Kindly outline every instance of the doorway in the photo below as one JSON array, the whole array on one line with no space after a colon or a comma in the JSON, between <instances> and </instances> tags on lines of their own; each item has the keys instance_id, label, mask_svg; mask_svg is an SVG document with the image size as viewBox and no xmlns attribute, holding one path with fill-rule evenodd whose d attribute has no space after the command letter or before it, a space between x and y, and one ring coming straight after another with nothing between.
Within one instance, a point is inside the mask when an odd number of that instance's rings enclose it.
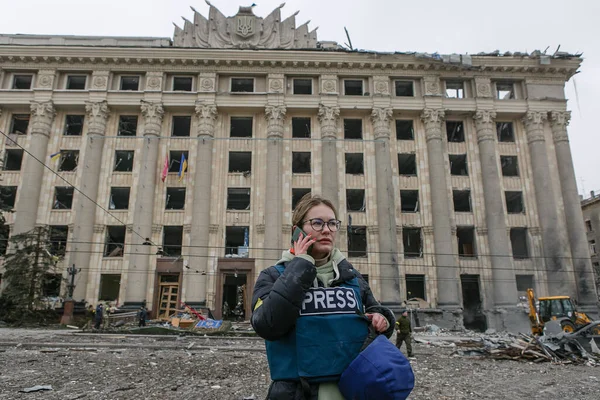
<instances>
[{"instance_id":1,"label":"doorway","mask_svg":"<svg viewBox=\"0 0 600 400\"><path fill-rule=\"evenodd\" d=\"M158 304L157 317L159 319L167 319L177 311L177 307L179 303L179 296L180 292L179 287L179 274L159 274L159 288L158 292L159 296L157 304Z\"/></svg>"},{"instance_id":2,"label":"doorway","mask_svg":"<svg viewBox=\"0 0 600 400\"><path fill-rule=\"evenodd\" d=\"M256 277L254 273L254 259L250 259L246 258L242 259L221 258L218 262L218 267L215 298L214 304L216 317L222 319L228 319L234 321L245 321L249 319L251 314L251 301Z\"/></svg>"},{"instance_id":3,"label":"doorway","mask_svg":"<svg viewBox=\"0 0 600 400\"><path fill-rule=\"evenodd\" d=\"M233 274L226 272L223 287L222 320L244 321L247 317L245 312L246 306L246 298L247 276L246 274L238 273L234 272Z\"/></svg>"},{"instance_id":4,"label":"doorway","mask_svg":"<svg viewBox=\"0 0 600 400\"><path fill-rule=\"evenodd\" d=\"M479 275L463 274L461 276L461 282L463 302L463 324L466 329L474 330L484 332L487 328L487 322L483 310L480 292Z\"/></svg>"}]
</instances>

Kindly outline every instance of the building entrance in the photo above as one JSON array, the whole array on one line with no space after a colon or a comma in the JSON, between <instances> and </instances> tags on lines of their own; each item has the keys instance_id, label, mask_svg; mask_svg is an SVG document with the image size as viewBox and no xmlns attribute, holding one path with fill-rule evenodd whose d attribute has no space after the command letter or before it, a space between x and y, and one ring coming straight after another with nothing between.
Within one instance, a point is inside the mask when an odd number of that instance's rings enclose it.
<instances>
[{"instance_id":1,"label":"building entrance","mask_svg":"<svg viewBox=\"0 0 600 400\"><path fill-rule=\"evenodd\" d=\"M468 329L484 332L487 328L487 322L483 310L480 293L479 275L462 274L461 277L461 282L463 302L463 323L465 328Z\"/></svg>"}]
</instances>

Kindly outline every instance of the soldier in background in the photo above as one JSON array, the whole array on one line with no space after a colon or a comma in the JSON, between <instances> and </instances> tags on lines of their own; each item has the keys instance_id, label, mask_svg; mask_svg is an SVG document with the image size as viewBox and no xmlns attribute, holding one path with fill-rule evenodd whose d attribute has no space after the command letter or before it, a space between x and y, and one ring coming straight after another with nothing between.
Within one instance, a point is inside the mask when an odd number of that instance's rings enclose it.
<instances>
[{"instance_id":1,"label":"soldier in background","mask_svg":"<svg viewBox=\"0 0 600 400\"><path fill-rule=\"evenodd\" d=\"M396 343L396 347L400 350L403 342L406 343L407 357L412 357L413 355L411 339L411 335L412 329L410 321L408 317L408 313L405 309L401 316L396 323L395 327L397 332Z\"/></svg>"}]
</instances>

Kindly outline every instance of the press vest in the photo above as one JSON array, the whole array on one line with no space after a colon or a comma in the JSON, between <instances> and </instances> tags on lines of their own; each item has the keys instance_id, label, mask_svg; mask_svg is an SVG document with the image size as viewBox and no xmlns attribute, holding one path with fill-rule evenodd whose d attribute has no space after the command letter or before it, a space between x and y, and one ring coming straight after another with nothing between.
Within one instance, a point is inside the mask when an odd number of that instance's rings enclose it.
<instances>
[{"instance_id":1,"label":"press vest","mask_svg":"<svg viewBox=\"0 0 600 400\"><path fill-rule=\"evenodd\" d=\"M367 321L362 317L363 307L358 279L355 277L339 286L326 288L322 287L312 288L306 292L295 328L279 340L266 342L267 357L272 380L297 380L302 377L313 382L336 381L347 367L358 355L368 333ZM286 267L282 265L275 265L281 275Z\"/></svg>"}]
</instances>

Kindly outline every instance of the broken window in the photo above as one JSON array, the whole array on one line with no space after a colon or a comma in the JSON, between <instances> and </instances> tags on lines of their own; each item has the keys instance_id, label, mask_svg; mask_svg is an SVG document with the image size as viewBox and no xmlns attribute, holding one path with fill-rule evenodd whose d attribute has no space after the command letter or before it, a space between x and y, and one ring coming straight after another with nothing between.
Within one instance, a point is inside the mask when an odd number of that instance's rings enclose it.
<instances>
[{"instance_id":1,"label":"broken window","mask_svg":"<svg viewBox=\"0 0 600 400\"><path fill-rule=\"evenodd\" d=\"M364 173L364 164L363 157L364 159L363 153L345 153L345 170L346 174L363 175Z\"/></svg>"},{"instance_id":2,"label":"broken window","mask_svg":"<svg viewBox=\"0 0 600 400\"><path fill-rule=\"evenodd\" d=\"M397 140L414 140L414 135L413 120L395 120L396 128L396 136Z\"/></svg>"},{"instance_id":3,"label":"broken window","mask_svg":"<svg viewBox=\"0 0 600 400\"><path fill-rule=\"evenodd\" d=\"M127 91L138 91L139 89L140 77L138 76L123 76L121 77L120 86L120 90Z\"/></svg>"},{"instance_id":4,"label":"broken window","mask_svg":"<svg viewBox=\"0 0 600 400\"><path fill-rule=\"evenodd\" d=\"M119 172L132 172L133 168L134 154L134 150L115 150L115 158L114 171Z\"/></svg>"},{"instance_id":5,"label":"broken window","mask_svg":"<svg viewBox=\"0 0 600 400\"><path fill-rule=\"evenodd\" d=\"M311 118L307 117L292 117L292 138L311 138Z\"/></svg>"},{"instance_id":6,"label":"broken window","mask_svg":"<svg viewBox=\"0 0 600 400\"><path fill-rule=\"evenodd\" d=\"M109 202L109 210L126 210L128 209L130 194L130 187L111 187L110 197Z\"/></svg>"},{"instance_id":7,"label":"broken window","mask_svg":"<svg viewBox=\"0 0 600 400\"><path fill-rule=\"evenodd\" d=\"M517 291L526 293L529 288L534 288L534 276L532 275L517 274L516 276L515 274L516 280Z\"/></svg>"},{"instance_id":8,"label":"broken window","mask_svg":"<svg viewBox=\"0 0 600 400\"><path fill-rule=\"evenodd\" d=\"M367 241L366 226L353 226L348 228L348 257L367 257Z\"/></svg>"},{"instance_id":9,"label":"broken window","mask_svg":"<svg viewBox=\"0 0 600 400\"><path fill-rule=\"evenodd\" d=\"M464 125L462 121L447 121L446 124L447 138L448 142L465 142Z\"/></svg>"},{"instance_id":10,"label":"broken window","mask_svg":"<svg viewBox=\"0 0 600 400\"><path fill-rule=\"evenodd\" d=\"M120 274L101 274L100 279L100 284L98 300L103 301L114 301L118 299L120 290L121 276Z\"/></svg>"},{"instance_id":11,"label":"broken window","mask_svg":"<svg viewBox=\"0 0 600 400\"><path fill-rule=\"evenodd\" d=\"M60 150L60 159L58 169L58 171L75 171L78 165L79 150Z\"/></svg>"},{"instance_id":12,"label":"broken window","mask_svg":"<svg viewBox=\"0 0 600 400\"><path fill-rule=\"evenodd\" d=\"M510 228L510 238L512 250L513 258L518 259L524 259L529 258L529 253L527 235L527 228Z\"/></svg>"},{"instance_id":13,"label":"broken window","mask_svg":"<svg viewBox=\"0 0 600 400\"><path fill-rule=\"evenodd\" d=\"M9 133L14 134L21 135L25 135L27 134L30 118L30 114L12 114L11 125Z\"/></svg>"},{"instance_id":14,"label":"broken window","mask_svg":"<svg viewBox=\"0 0 600 400\"><path fill-rule=\"evenodd\" d=\"M401 208L401 212L409 213L412 212L419 212L419 201L418 190L401 190L400 192Z\"/></svg>"},{"instance_id":15,"label":"broken window","mask_svg":"<svg viewBox=\"0 0 600 400\"><path fill-rule=\"evenodd\" d=\"M520 191L506 191L505 193L506 205L508 213L513 214L525 213L525 209L523 201L522 192Z\"/></svg>"},{"instance_id":16,"label":"broken window","mask_svg":"<svg viewBox=\"0 0 600 400\"><path fill-rule=\"evenodd\" d=\"M250 188L227 188L227 210L250 210L251 193Z\"/></svg>"},{"instance_id":17,"label":"broken window","mask_svg":"<svg viewBox=\"0 0 600 400\"><path fill-rule=\"evenodd\" d=\"M586 228L587 232L592 232L593 230L593 229L592 225L591 220L586 220L585 223Z\"/></svg>"},{"instance_id":18,"label":"broken window","mask_svg":"<svg viewBox=\"0 0 600 400\"><path fill-rule=\"evenodd\" d=\"M413 81L408 81L396 80L395 83L395 90L396 96L401 97L414 97L414 94Z\"/></svg>"},{"instance_id":19,"label":"broken window","mask_svg":"<svg viewBox=\"0 0 600 400\"><path fill-rule=\"evenodd\" d=\"M344 95L362 96L363 94L363 81L361 80L344 80Z\"/></svg>"},{"instance_id":20,"label":"broken window","mask_svg":"<svg viewBox=\"0 0 600 400\"><path fill-rule=\"evenodd\" d=\"M229 160L228 173L239 173L250 174L252 169L251 167L252 163L252 152L229 152Z\"/></svg>"},{"instance_id":21,"label":"broken window","mask_svg":"<svg viewBox=\"0 0 600 400\"><path fill-rule=\"evenodd\" d=\"M446 81L446 97L449 98L463 99L465 97L464 94L464 85L463 81Z\"/></svg>"},{"instance_id":22,"label":"broken window","mask_svg":"<svg viewBox=\"0 0 600 400\"><path fill-rule=\"evenodd\" d=\"M240 254L240 247L244 248L248 246L248 242L249 226L226 226L225 245L225 254L228 255L236 254Z\"/></svg>"},{"instance_id":23,"label":"broken window","mask_svg":"<svg viewBox=\"0 0 600 400\"><path fill-rule=\"evenodd\" d=\"M170 210L182 210L185 208L186 188L184 187L168 187L166 191L166 198L165 209Z\"/></svg>"},{"instance_id":24,"label":"broken window","mask_svg":"<svg viewBox=\"0 0 600 400\"><path fill-rule=\"evenodd\" d=\"M172 136L177 137L190 137L191 120L191 116L173 116L172 121Z\"/></svg>"},{"instance_id":25,"label":"broken window","mask_svg":"<svg viewBox=\"0 0 600 400\"><path fill-rule=\"evenodd\" d=\"M67 243L68 233L68 225L49 225L49 236L50 242L49 251L52 255L61 257L65 255Z\"/></svg>"},{"instance_id":26,"label":"broken window","mask_svg":"<svg viewBox=\"0 0 600 400\"><path fill-rule=\"evenodd\" d=\"M496 89L497 99L503 100L510 99L515 99L515 92L514 83L512 82L505 81L503 82L496 82Z\"/></svg>"},{"instance_id":27,"label":"broken window","mask_svg":"<svg viewBox=\"0 0 600 400\"><path fill-rule=\"evenodd\" d=\"M344 119L344 139L362 139L362 119Z\"/></svg>"},{"instance_id":28,"label":"broken window","mask_svg":"<svg viewBox=\"0 0 600 400\"><path fill-rule=\"evenodd\" d=\"M252 78L231 78L231 92L254 92L254 79Z\"/></svg>"},{"instance_id":29,"label":"broken window","mask_svg":"<svg viewBox=\"0 0 600 400\"><path fill-rule=\"evenodd\" d=\"M67 75L67 80L66 89L69 90L85 90L86 88L86 83L87 77L84 75L69 75L68 77Z\"/></svg>"},{"instance_id":30,"label":"broken window","mask_svg":"<svg viewBox=\"0 0 600 400\"><path fill-rule=\"evenodd\" d=\"M185 158L185 160L189 160L188 151L181 151L171 150L173 151L169 151L169 165L168 172L179 172L182 158L182 154Z\"/></svg>"},{"instance_id":31,"label":"broken window","mask_svg":"<svg viewBox=\"0 0 600 400\"><path fill-rule=\"evenodd\" d=\"M467 154L455 155L457 154L450 154L449 157L450 167L450 171L451 175L460 176L468 176Z\"/></svg>"},{"instance_id":32,"label":"broken window","mask_svg":"<svg viewBox=\"0 0 600 400\"><path fill-rule=\"evenodd\" d=\"M126 226L107 226L106 229L105 247L104 252L104 257L123 257L126 230Z\"/></svg>"},{"instance_id":33,"label":"broken window","mask_svg":"<svg viewBox=\"0 0 600 400\"><path fill-rule=\"evenodd\" d=\"M475 228L471 226L465 227L456 227L456 233L458 244L458 252L460 257L476 257L475 234Z\"/></svg>"},{"instance_id":34,"label":"broken window","mask_svg":"<svg viewBox=\"0 0 600 400\"><path fill-rule=\"evenodd\" d=\"M422 245L421 228L417 228L403 227L402 231L404 252L404 258L418 258L422 257Z\"/></svg>"},{"instance_id":35,"label":"broken window","mask_svg":"<svg viewBox=\"0 0 600 400\"><path fill-rule=\"evenodd\" d=\"M311 173L311 152L292 152L292 173Z\"/></svg>"},{"instance_id":36,"label":"broken window","mask_svg":"<svg viewBox=\"0 0 600 400\"><path fill-rule=\"evenodd\" d=\"M293 82L293 93L296 94L311 95L312 93L312 79L294 79Z\"/></svg>"},{"instance_id":37,"label":"broken window","mask_svg":"<svg viewBox=\"0 0 600 400\"><path fill-rule=\"evenodd\" d=\"M67 136L80 136L82 135L84 119L84 115L66 115L65 122L65 129L63 134Z\"/></svg>"},{"instance_id":38,"label":"broken window","mask_svg":"<svg viewBox=\"0 0 600 400\"><path fill-rule=\"evenodd\" d=\"M253 117L231 117L230 130L230 137L252 137L253 131L252 127L253 123Z\"/></svg>"},{"instance_id":39,"label":"broken window","mask_svg":"<svg viewBox=\"0 0 600 400\"><path fill-rule=\"evenodd\" d=\"M21 168L23 157L23 149L5 149L4 170L7 171L19 171Z\"/></svg>"},{"instance_id":40,"label":"broken window","mask_svg":"<svg viewBox=\"0 0 600 400\"><path fill-rule=\"evenodd\" d=\"M61 274L53 273L45 273L43 278L42 285L42 292L44 297L60 297L60 292L61 284L63 279Z\"/></svg>"},{"instance_id":41,"label":"broken window","mask_svg":"<svg viewBox=\"0 0 600 400\"><path fill-rule=\"evenodd\" d=\"M347 205L347 211L350 212L352 211L357 212L364 212L366 208L365 189L346 189Z\"/></svg>"},{"instance_id":42,"label":"broken window","mask_svg":"<svg viewBox=\"0 0 600 400\"><path fill-rule=\"evenodd\" d=\"M292 188L292 209L295 209L296 206L302 197L311 192L311 188Z\"/></svg>"},{"instance_id":43,"label":"broken window","mask_svg":"<svg viewBox=\"0 0 600 400\"><path fill-rule=\"evenodd\" d=\"M118 132L117 135L120 136L136 136L137 131L138 117L136 116L127 116L121 115L119 118Z\"/></svg>"},{"instance_id":44,"label":"broken window","mask_svg":"<svg viewBox=\"0 0 600 400\"><path fill-rule=\"evenodd\" d=\"M181 256L182 252L183 232L183 226L163 226L163 240L162 245L163 257L176 257Z\"/></svg>"},{"instance_id":45,"label":"broken window","mask_svg":"<svg viewBox=\"0 0 600 400\"><path fill-rule=\"evenodd\" d=\"M17 186L0 186L0 210L12 209L15 206L17 190Z\"/></svg>"},{"instance_id":46,"label":"broken window","mask_svg":"<svg viewBox=\"0 0 600 400\"><path fill-rule=\"evenodd\" d=\"M173 86L172 90L175 91L188 91L188 92L192 91L193 79L192 77L188 77L182 76L184 77L173 77Z\"/></svg>"},{"instance_id":47,"label":"broken window","mask_svg":"<svg viewBox=\"0 0 600 400\"><path fill-rule=\"evenodd\" d=\"M518 156L500 156L501 166L503 176L519 176Z\"/></svg>"},{"instance_id":48,"label":"broken window","mask_svg":"<svg viewBox=\"0 0 600 400\"><path fill-rule=\"evenodd\" d=\"M72 205L74 189L73 187L55 187L55 193L54 200L52 208L56 210L65 209L71 209Z\"/></svg>"},{"instance_id":49,"label":"broken window","mask_svg":"<svg viewBox=\"0 0 600 400\"><path fill-rule=\"evenodd\" d=\"M4 240L0 240L0 256L2 256L6 255L8 245L8 241L7 238L9 238L10 234L10 228L7 224L3 224L1 225L0 226L0 233L1 237L5 238ZM0 285L2 285L2 274L0 274Z\"/></svg>"},{"instance_id":50,"label":"broken window","mask_svg":"<svg viewBox=\"0 0 600 400\"><path fill-rule=\"evenodd\" d=\"M595 240L590 240L589 243L590 254L595 255L596 253L596 244Z\"/></svg>"},{"instance_id":51,"label":"broken window","mask_svg":"<svg viewBox=\"0 0 600 400\"><path fill-rule=\"evenodd\" d=\"M472 212L471 203L470 190L453 190L453 194L454 212Z\"/></svg>"},{"instance_id":52,"label":"broken window","mask_svg":"<svg viewBox=\"0 0 600 400\"><path fill-rule=\"evenodd\" d=\"M14 75L12 89L25 90L31 89L33 79L33 75Z\"/></svg>"},{"instance_id":53,"label":"broken window","mask_svg":"<svg viewBox=\"0 0 600 400\"><path fill-rule=\"evenodd\" d=\"M399 153L398 156L398 160L399 174L409 176L416 176L417 174L416 155L411 153Z\"/></svg>"},{"instance_id":54,"label":"broken window","mask_svg":"<svg viewBox=\"0 0 600 400\"><path fill-rule=\"evenodd\" d=\"M426 300L425 281L425 275L415 274L405 274L406 290L406 299L417 298L421 299Z\"/></svg>"},{"instance_id":55,"label":"broken window","mask_svg":"<svg viewBox=\"0 0 600 400\"><path fill-rule=\"evenodd\" d=\"M515 142L513 127L512 122L496 122L498 142Z\"/></svg>"}]
</instances>

